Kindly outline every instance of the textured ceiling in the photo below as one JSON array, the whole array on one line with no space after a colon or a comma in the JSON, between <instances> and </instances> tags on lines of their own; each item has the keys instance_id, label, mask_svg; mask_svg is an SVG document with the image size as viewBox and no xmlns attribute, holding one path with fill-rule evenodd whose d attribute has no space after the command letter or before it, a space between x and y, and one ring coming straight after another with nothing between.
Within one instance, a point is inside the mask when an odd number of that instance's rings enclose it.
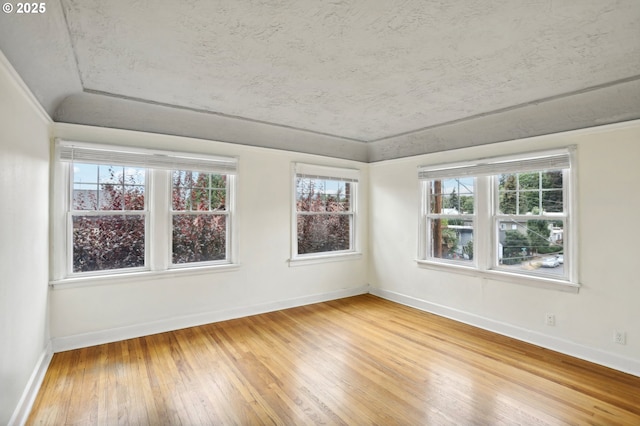
<instances>
[{"instance_id":1,"label":"textured ceiling","mask_svg":"<svg viewBox=\"0 0 640 426\"><path fill-rule=\"evenodd\" d=\"M554 0L526 1L470 0L458 2L447 0L270 0L252 1L62 0L47 18L62 20L66 31L55 48L73 62L81 90L69 89L52 114L57 120L174 133L190 133L186 130L172 130L168 111L175 107L192 115L194 136L208 136L204 117L199 134L197 116L210 117L226 140L243 143L241 135L234 136L228 126L271 124L297 132L326 136L329 145L351 141L373 142L370 147L389 141L372 160L443 149L483 143L640 117L640 3L636 0ZM495 127L487 118L497 113L518 118L503 133L461 141L456 134L443 138L429 130L474 121L460 136ZM557 114L553 107L566 114L567 107L574 113L546 128L533 121ZM156 124L131 119L132 114L144 114L142 104L164 118ZM19 72L31 61L0 45ZM258 138L249 144L275 146ZM414 144L411 153L397 144ZM122 118L112 112L117 108L124 112ZM532 108L543 103L551 109ZM294 141L288 148L297 149Z\"/></svg>"}]
</instances>

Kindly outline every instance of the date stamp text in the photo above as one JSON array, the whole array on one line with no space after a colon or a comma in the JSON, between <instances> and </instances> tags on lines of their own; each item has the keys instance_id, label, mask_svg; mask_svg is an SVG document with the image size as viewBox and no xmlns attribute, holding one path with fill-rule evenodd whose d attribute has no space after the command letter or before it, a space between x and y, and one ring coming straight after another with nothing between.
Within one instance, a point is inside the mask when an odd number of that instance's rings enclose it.
<instances>
[{"instance_id":1,"label":"date stamp text","mask_svg":"<svg viewBox=\"0 0 640 426\"><path fill-rule=\"evenodd\" d=\"M13 3L7 2L2 5L2 9L4 13L9 14L13 13L18 14L42 14L46 13L46 3L42 2L38 3Z\"/></svg>"}]
</instances>

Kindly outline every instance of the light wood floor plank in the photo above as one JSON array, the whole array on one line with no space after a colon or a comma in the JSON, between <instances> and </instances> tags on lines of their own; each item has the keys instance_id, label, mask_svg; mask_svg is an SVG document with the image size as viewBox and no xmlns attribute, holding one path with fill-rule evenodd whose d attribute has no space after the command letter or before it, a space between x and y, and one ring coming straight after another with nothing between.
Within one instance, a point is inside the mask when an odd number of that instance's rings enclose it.
<instances>
[{"instance_id":1,"label":"light wood floor plank","mask_svg":"<svg viewBox=\"0 0 640 426\"><path fill-rule=\"evenodd\" d=\"M264 424L283 425L565 425L640 425L640 378L367 295L365 295L55 354L27 423L31 425L260 425Z\"/></svg>"}]
</instances>

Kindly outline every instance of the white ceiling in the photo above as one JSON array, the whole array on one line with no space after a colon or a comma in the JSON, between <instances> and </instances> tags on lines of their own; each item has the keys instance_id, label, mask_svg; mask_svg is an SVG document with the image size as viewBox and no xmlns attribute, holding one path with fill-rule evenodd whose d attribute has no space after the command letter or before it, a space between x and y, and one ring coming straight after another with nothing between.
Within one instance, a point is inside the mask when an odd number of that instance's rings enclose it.
<instances>
[{"instance_id":1,"label":"white ceiling","mask_svg":"<svg viewBox=\"0 0 640 426\"><path fill-rule=\"evenodd\" d=\"M306 151L315 151L301 140L310 136L318 144L325 138L331 152L340 143L346 157L362 156L346 146L369 142L368 160L376 160L632 119L640 117L640 3L636 0L504 0L337 0L327 1L297 0L173 1L141 0L61 0L61 4L51 3L48 29L50 44L24 40L42 49L54 49L62 66L48 68L69 83L61 101L49 108L56 120L190 135L182 120L187 113L195 136L207 136L228 141ZM0 47L30 86L44 85L31 66L37 62L3 41ZM231 130L245 126L271 126L297 133L283 146L245 130ZM146 111L162 118L157 124L145 119L132 119ZM77 81L69 81L70 62ZM505 128L497 134L493 123L500 123ZM52 99L42 99L45 109ZM207 129L207 122L220 130ZM30 79L21 73L28 68ZM508 116L512 126L503 125Z\"/></svg>"}]
</instances>

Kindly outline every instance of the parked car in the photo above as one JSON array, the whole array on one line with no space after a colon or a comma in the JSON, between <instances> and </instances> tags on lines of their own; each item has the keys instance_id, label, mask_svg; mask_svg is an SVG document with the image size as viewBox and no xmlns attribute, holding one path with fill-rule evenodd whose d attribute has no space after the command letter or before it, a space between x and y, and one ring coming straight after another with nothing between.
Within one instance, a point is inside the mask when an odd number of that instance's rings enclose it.
<instances>
[{"instance_id":1,"label":"parked car","mask_svg":"<svg viewBox=\"0 0 640 426\"><path fill-rule=\"evenodd\" d=\"M559 263L562 264L564 263L563 258L563 254L559 254L561 255L557 255L556 257Z\"/></svg>"},{"instance_id":2,"label":"parked car","mask_svg":"<svg viewBox=\"0 0 640 426\"><path fill-rule=\"evenodd\" d=\"M557 257L547 257L543 259L542 263L542 267L554 268L559 266L561 264L560 263Z\"/></svg>"}]
</instances>

